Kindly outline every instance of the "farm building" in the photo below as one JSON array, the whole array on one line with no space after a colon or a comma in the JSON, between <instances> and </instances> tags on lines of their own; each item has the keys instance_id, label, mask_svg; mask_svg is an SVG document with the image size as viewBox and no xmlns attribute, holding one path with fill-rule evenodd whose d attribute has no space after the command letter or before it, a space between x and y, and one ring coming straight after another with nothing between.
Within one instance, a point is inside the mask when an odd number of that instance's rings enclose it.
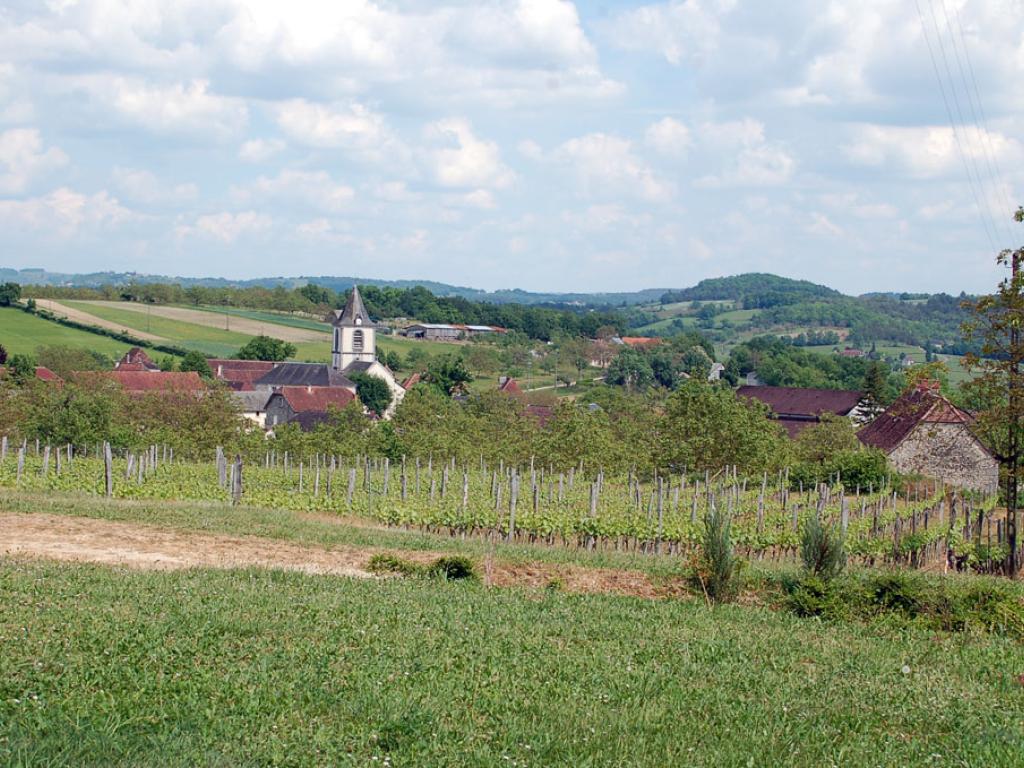
<instances>
[{"instance_id":1,"label":"farm building","mask_svg":"<svg viewBox=\"0 0 1024 768\"><path fill-rule=\"evenodd\" d=\"M662 344L662 339L655 337L617 337L612 339L614 343L620 343L631 348L642 350L651 349Z\"/></svg>"},{"instance_id":2,"label":"farm building","mask_svg":"<svg viewBox=\"0 0 1024 768\"><path fill-rule=\"evenodd\" d=\"M261 428L266 427L266 408L270 395L266 390L240 390L232 392L232 398L236 404L242 416Z\"/></svg>"},{"instance_id":3,"label":"farm building","mask_svg":"<svg viewBox=\"0 0 1024 768\"><path fill-rule=\"evenodd\" d=\"M505 333L506 329L497 326L453 324L422 323L409 326L402 331L406 337L442 341L455 341L486 334Z\"/></svg>"},{"instance_id":4,"label":"farm building","mask_svg":"<svg viewBox=\"0 0 1024 768\"><path fill-rule=\"evenodd\" d=\"M955 406L939 392L937 383L924 382L915 389L903 395L870 424L859 431L858 436L863 444L885 451L893 467L900 472L920 474L957 486L992 493L998 489L999 463L971 431L972 416Z\"/></svg>"},{"instance_id":5,"label":"farm building","mask_svg":"<svg viewBox=\"0 0 1024 768\"><path fill-rule=\"evenodd\" d=\"M313 413L326 415L330 407L343 408L355 399L355 393L347 389L335 387L285 386L273 392L266 403L265 425L269 428L294 421L301 415ZM316 419L307 416L303 419L311 425L326 419Z\"/></svg>"},{"instance_id":6,"label":"farm building","mask_svg":"<svg viewBox=\"0 0 1024 768\"><path fill-rule=\"evenodd\" d=\"M821 421L821 415L828 413L851 418L856 423L860 423L865 415L864 395L861 391L806 388L754 386L740 386L736 395L765 403L771 410L773 417L783 425L790 437L796 437L804 428Z\"/></svg>"},{"instance_id":7,"label":"farm building","mask_svg":"<svg viewBox=\"0 0 1024 768\"><path fill-rule=\"evenodd\" d=\"M145 351L138 347L132 347L115 365L115 370L129 372L129 371L144 372L156 372L161 371L159 367L148 355Z\"/></svg>"}]
</instances>

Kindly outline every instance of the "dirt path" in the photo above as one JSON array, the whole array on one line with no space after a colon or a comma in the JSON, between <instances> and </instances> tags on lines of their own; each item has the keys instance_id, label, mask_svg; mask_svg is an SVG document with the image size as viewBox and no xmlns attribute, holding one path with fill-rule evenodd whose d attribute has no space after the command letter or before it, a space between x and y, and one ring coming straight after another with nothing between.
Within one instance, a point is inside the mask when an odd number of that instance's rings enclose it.
<instances>
[{"instance_id":1,"label":"dirt path","mask_svg":"<svg viewBox=\"0 0 1024 768\"><path fill-rule=\"evenodd\" d=\"M144 332L134 328L126 328L121 324L103 319L73 307L68 306L49 299L38 299L37 304L39 308L45 309L58 316L67 317L73 321L96 326L119 332L126 331L141 340L159 343L167 343L166 339L157 335Z\"/></svg>"},{"instance_id":2,"label":"dirt path","mask_svg":"<svg viewBox=\"0 0 1024 768\"><path fill-rule=\"evenodd\" d=\"M375 548L337 547L329 549L273 539L194 532L144 524L117 522L91 518L43 514L0 514L0 556L25 556L67 561L88 562L145 569L173 570L199 567L214 568L260 567L300 571L305 573L371 577L366 566L373 555L384 551L414 562L427 564L445 552L397 551ZM610 593L652 598L668 594L675 590L655 585L646 574L631 571L536 563L523 565L487 560L479 564L483 581L490 586L544 588L556 583L561 590L577 593Z\"/></svg>"},{"instance_id":3,"label":"dirt path","mask_svg":"<svg viewBox=\"0 0 1024 768\"><path fill-rule=\"evenodd\" d=\"M330 336L327 330L321 331L299 328L232 315L227 318L230 331L253 336L265 334L287 342L321 342L329 340ZM221 330L225 330L225 316L214 312L169 306L152 305L148 310L155 316ZM143 313L147 312L147 307L141 304L130 302L90 301L86 303Z\"/></svg>"}]
</instances>

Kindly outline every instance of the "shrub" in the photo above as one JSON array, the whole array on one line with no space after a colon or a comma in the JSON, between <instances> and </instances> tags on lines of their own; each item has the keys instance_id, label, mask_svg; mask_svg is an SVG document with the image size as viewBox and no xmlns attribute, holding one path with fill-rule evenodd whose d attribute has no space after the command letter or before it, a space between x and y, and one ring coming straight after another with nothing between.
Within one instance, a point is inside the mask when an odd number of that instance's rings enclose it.
<instances>
[{"instance_id":1,"label":"shrub","mask_svg":"<svg viewBox=\"0 0 1024 768\"><path fill-rule=\"evenodd\" d=\"M806 617L820 616L831 619L846 618L849 614L849 607L842 593L833 582L824 580L817 575L809 574L784 584L787 592L787 603L790 609L799 616Z\"/></svg>"},{"instance_id":2,"label":"shrub","mask_svg":"<svg viewBox=\"0 0 1024 768\"><path fill-rule=\"evenodd\" d=\"M898 612L910 617L919 615L925 603L925 585L918 576L902 571L895 570L872 575L868 580L868 597L873 607Z\"/></svg>"},{"instance_id":3,"label":"shrub","mask_svg":"<svg viewBox=\"0 0 1024 768\"><path fill-rule=\"evenodd\" d=\"M382 574L388 573L409 576L421 574L423 570L421 566L388 553L379 553L372 556L368 564L367 568L371 573Z\"/></svg>"},{"instance_id":4,"label":"shrub","mask_svg":"<svg viewBox=\"0 0 1024 768\"><path fill-rule=\"evenodd\" d=\"M711 601L717 603L728 602L735 598L739 587L739 573L742 563L735 555L731 540L731 517L728 512L720 511L712 504L704 518L704 529L698 575L702 586Z\"/></svg>"},{"instance_id":5,"label":"shrub","mask_svg":"<svg viewBox=\"0 0 1024 768\"><path fill-rule=\"evenodd\" d=\"M810 575L817 577L826 582L830 581L842 572L846 564L846 556L844 546L844 535L833 527L824 525L816 513L804 525L801 538L801 557L805 571Z\"/></svg>"},{"instance_id":6,"label":"shrub","mask_svg":"<svg viewBox=\"0 0 1024 768\"><path fill-rule=\"evenodd\" d=\"M477 576L474 562L465 556L443 556L434 561L426 571L431 575L442 576L446 580L477 580Z\"/></svg>"}]
</instances>

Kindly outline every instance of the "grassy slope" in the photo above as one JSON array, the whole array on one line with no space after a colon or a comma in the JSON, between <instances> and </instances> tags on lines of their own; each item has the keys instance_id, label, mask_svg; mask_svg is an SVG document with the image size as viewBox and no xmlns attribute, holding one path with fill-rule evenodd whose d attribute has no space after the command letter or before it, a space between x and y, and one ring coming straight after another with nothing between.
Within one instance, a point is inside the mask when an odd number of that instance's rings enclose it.
<instances>
[{"instance_id":1,"label":"grassy slope","mask_svg":"<svg viewBox=\"0 0 1024 768\"><path fill-rule=\"evenodd\" d=\"M1024 690L1006 670L1024 665L1024 649L1010 641L826 625L754 608L707 609L700 603L487 590L479 586L410 581L371 582L256 571L149 573L0 560L0 585L5 596L0 635L8 640L0 660L0 758L4 764L192 765L197 764L363 765L372 764L451 766L710 765L1018 765L1024 746L1019 720Z\"/></svg>"},{"instance_id":2,"label":"grassy slope","mask_svg":"<svg viewBox=\"0 0 1024 768\"><path fill-rule=\"evenodd\" d=\"M62 345L82 349L92 349L114 358L122 356L131 345L99 335L64 326L29 314L17 309L9 308L0 308L0 342L10 354L33 353L39 345Z\"/></svg>"}]
</instances>

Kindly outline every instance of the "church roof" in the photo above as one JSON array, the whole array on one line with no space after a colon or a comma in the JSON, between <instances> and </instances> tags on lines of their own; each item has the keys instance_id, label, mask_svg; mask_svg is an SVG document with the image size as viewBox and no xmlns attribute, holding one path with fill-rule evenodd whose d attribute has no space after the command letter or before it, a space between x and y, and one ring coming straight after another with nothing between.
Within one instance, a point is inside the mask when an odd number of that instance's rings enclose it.
<instances>
[{"instance_id":1,"label":"church roof","mask_svg":"<svg viewBox=\"0 0 1024 768\"><path fill-rule=\"evenodd\" d=\"M305 386L322 386L350 388L354 390L355 385L341 373L324 364L294 363L281 363L254 382L255 387Z\"/></svg>"},{"instance_id":2,"label":"church roof","mask_svg":"<svg viewBox=\"0 0 1024 768\"><path fill-rule=\"evenodd\" d=\"M333 322L334 327L374 327L367 312L357 286L354 285L344 308L340 313L336 312Z\"/></svg>"}]
</instances>

